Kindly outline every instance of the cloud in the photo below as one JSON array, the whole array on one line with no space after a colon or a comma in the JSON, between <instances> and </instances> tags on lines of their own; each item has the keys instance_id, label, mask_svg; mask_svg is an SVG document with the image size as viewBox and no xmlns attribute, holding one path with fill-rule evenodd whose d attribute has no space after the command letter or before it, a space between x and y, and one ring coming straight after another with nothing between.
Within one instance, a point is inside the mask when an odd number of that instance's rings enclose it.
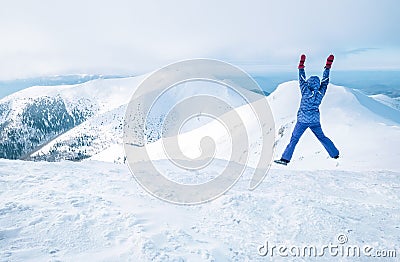
<instances>
[{"instance_id":1,"label":"cloud","mask_svg":"<svg viewBox=\"0 0 400 262\"><path fill-rule=\"evenodd\" d=\"M342 53L346 55L359 54L363 53L373 50L379 50L379 48L367 48L363 47L365 48L360 48L349 50Z\"/></svg>"},{"instance_id":2,"label":"cloud","mask_svg":"<svg viewBox=\"0 0 400 262\"><path fill-rule=\"evenodd\" d=\"M143 73L177 60L198 57L207 57L226 60L239 65L247 65L273 67L280 69L291 68L292 64L297 62L300 53L305 52L308 56L310 65L319 66L330 52L342 55L347 67L353 63L354 57L368 51L392 52L392 56L397 56L397 61L391 60L389 64L376 55L372 64L400 68L399 49L400 35L393 33L398 31L397 26L400 22L397 12L399 5L397 0L389 0L368 3L362 0L321 2L316 0L306 1L256 1L208 0L130 1L126 0L104 1L79 1L75 0L63 1L44 0L39 2L15 0L3 4L0 10L0 78L10 78L37 75L72 73L135 73Z\"/></svg>"}]
</instances>

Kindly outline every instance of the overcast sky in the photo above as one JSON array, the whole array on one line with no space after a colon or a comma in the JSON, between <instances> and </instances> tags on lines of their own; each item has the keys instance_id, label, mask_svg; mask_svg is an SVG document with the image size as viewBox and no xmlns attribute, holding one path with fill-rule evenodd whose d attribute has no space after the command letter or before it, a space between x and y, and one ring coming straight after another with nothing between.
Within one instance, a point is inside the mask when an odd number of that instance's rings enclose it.
<instances>
[{"instance_id":1,"label":"overcast sky","mask_svg":"<svg viewBox=\"0 0 400 262\"><path fill-rule=\"evenodd\" d=\"M367 1L363 0L341 1L284 1L186 0L132 1L78 1L74 0L58 1L51 0L31 1L3 1L0 11L0 79L44 75L80 73L135 74L147 72L177 60L202 57L221 59L242 67L251 72L267 72L271 70L292 70L296 68L299 55L303 52L308 55L307 68L316 70L323 66L326 56L333 52L336 56L335 69L400 69L400 47L399 18L400 2L396 0Z\"/></svg>"}]
</instances>

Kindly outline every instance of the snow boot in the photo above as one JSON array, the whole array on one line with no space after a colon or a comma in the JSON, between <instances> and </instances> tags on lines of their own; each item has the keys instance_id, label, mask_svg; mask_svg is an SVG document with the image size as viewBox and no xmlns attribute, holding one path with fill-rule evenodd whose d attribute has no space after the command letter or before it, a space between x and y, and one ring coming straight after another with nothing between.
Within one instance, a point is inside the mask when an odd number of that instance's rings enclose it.
<instances>
[{"instance_id":1,"label":"snow boot","mask_svg":"<svg viewBox=\"0 0 400 262\"><path fill-rule=\"evenodd\" d=\"M282 158L278 160L274 160L274 162L278 164L285 165L285 166L291 161L289 161L285 159Z\"/></svg>"}]
</instances>

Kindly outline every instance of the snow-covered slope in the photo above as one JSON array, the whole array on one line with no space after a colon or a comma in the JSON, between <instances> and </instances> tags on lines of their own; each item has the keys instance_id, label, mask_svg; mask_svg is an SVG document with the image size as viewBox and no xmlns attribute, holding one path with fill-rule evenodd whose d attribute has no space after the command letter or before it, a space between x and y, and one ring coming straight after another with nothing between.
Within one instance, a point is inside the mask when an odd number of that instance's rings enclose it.
<instances>
[{"instance_id":1,"label":"snow-covered slope","mask_svg":"<svg viewBox=\"0 0 400 262\"><path fill-rule=\"evenodd\" d=\"M52 86L35 86L15 93L0 100L0 125L1 129L0 138L0 157L7 158L39 159L52 161L61 159L80 160L85 158L95 149L87 149L87 143L91 143L97 133L84 133L71 134L67 143L60 144L57 140L60 136L86 121L91 121L92 125L105 131L102 127L104 121L113 122L113 127L101 134L112 136L113 129L120 127L117 117L123 114L122 106L128 103L130 97L138 84L145 76L131 78L119 79L106 79L96 80L76 85ZM59 150L55 147L43 154L32 154L50 143L57 144L67 151ZM115 114L111 112L120 110L121 111ZM106 144L110 141L105 140Z\"/></svg>"},{"instance_id":2,"label":"snow-covered slope","mask_svg":"<svg viewBox=\"0 0 400 262\"><path fill-rule=\"evenodd\" d=\"M0 127L1 131L0 136L0 157L14 159L19 158L23 158L38 146L52 139L75 126L81 123L93 115L96 110L94 106L90 101L78 98L73 102L66 101L58 95L54 96L45 96L38 98L25 97L17 98L9 98L3 99L0 103Z\"/></svg>"},{"instance_id":3,"label":"snow-covered slope","mask_svg":"<svg viewBox=\"0 0 400 262\"><path fill-rule=\"evenodd\" d=\"M195 206L179 206L164 202L151 196L138 185L125 165L91 161L76 163L64 161L57 163L0 160L0 261L7 261L271 261L280 260L276 252L271 258L271 250L266 257L259 256L257 248L268 240L270 247L283 244L293 246L316 245L320 255L324 245L338 245L337 235L345 234L349 240L343 247L359 245L361 249L366 245L372 246L371 255L378 250L399 250L400 236L399 222L400 218L400 174L387 171L291 171L271 169L268 176L255 191L247 191L249 180L243 179L224 195L211 202ZM325 252L324 260L331 261L343 256L334 257ZM290 261L304 258L290 256L283 259ZM192 176L216 175L197 172ZM361 252L360 262L368 258ZM169 174L179 178L181 173Z\"/></svg>"}]
</instances>

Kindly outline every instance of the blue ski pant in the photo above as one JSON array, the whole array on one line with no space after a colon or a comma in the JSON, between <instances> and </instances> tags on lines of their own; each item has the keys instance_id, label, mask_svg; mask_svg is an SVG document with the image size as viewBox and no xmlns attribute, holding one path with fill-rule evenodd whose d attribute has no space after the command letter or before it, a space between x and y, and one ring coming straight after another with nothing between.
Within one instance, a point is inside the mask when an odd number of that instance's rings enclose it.
<instances>
[{"instance_id":1,"label":"blue ski pant","mask_svg":"<svg viewBox=\"0 0 400 262\"><path fill-rule=\"evenodd\" d=\"M339 155L339 151L338 150L330 139L324 135L323 130L322 132L321 124L319 123L306 124L306 123L297 122L294 129L292 134L291 139L284 152L281 158L290 161L292 157L295 148L300 138L303 134L307 128L310 128L311 130L318 139L322 144L329 154L330 157L335 157Z\"/></svg>"}]
</instances>

